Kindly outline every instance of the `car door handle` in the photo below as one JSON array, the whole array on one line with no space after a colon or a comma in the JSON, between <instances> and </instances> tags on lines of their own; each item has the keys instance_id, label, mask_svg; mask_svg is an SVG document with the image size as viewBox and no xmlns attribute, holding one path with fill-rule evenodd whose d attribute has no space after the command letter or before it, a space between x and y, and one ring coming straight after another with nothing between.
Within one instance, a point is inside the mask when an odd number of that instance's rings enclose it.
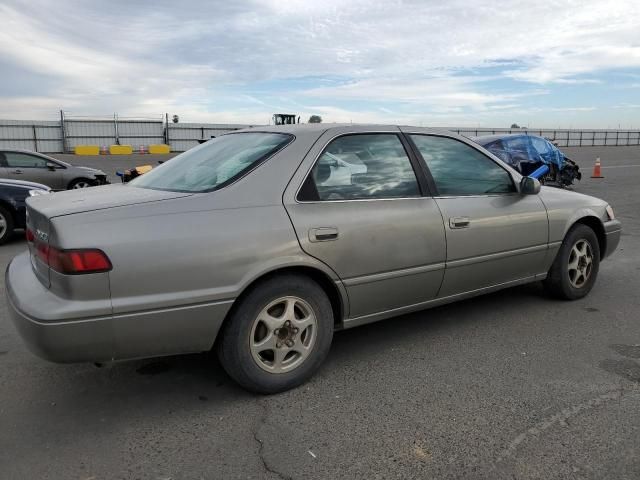
<instances>
[{"instance_id":1,"label":"car door handle","mask_svg":"<svg viewBox=\"0 0 640 480\"><path fill-rule=\"evenodd\" d=\"M313 228L309 230L309 240L312 242L332 241L338 239L338 229L333 227L320 227L318 228Z\"/></svg>"},{"instance_id":2,"label":"car door handle","mask_svg":"<svg viewBox=\"0 0 640 480\"><path fill-rule=\"evenodd\" d=\"M23 173L22 170L18 169L15 170L11 173L17 174L21 174Z\"/></svg>"},{"instance_id":3,"label":"car door handle","mask_svg":"<svg viewBox=\"0 0 640 480\"><path fill-rule=\"evenodd\" d=\"M470 224L470 220L469 217L452 217L449 221L450 228L455 229L464 228L468 228Z\"/></svg>"}]
</instances>

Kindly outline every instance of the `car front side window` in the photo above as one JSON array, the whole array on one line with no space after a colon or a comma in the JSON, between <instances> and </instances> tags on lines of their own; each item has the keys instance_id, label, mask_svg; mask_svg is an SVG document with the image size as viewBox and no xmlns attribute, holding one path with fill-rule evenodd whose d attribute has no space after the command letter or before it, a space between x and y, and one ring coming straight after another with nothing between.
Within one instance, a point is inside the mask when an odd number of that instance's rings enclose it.
<instances>
[{"instance_id":1,"label":"car front side window","mask_svg":"<svg viewBox=\"0 0 640 480\"><path fill-rule=\"evenodd\" d=\"M27 154L23 153L15 152L7 152L5 153L7 165L10 168L46 168L46 160L42 158Z\"/></svg>"},{"instance_id":2,"label":"car front side window","mask_svg":"<svg viewBox=\"0 0 640 480\"><path fill-rule=\"evenodd\" d=\"M341 136L331 142L318 159L304 183L298 195L299 201L320 201L378 199L416 197L420 196L420 189L412 165L400 139L396 134L378 133L374 134L354 134Z\"/></svg>"},{"instance_id":3,"label":"car front side window","mask_svg":"<svg viewBox=\"0 0 640 480\"><path fill-rule=\"evenodd\" d=\"M462 142L452 138L429 135L412 134L411 138L425 161L433 178L440 196L458 196L500 194L509 194L517 191L510 174L495 162L481 152Z\"/></svg>"}]
</instances>

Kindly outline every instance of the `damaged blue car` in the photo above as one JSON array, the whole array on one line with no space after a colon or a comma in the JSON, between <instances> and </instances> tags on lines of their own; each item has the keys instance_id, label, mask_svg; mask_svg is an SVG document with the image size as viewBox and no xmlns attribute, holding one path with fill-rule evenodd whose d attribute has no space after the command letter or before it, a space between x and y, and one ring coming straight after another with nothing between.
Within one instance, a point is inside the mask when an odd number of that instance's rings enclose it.
<instances>
[{"instance_id":1,"label":"damaged blue car","mask_svg":"<svg viewBox=\"0 0 640 480\"><path fill-rule=\"evenodd\" d=\"M567 157L554 145L548 140L542 137L517 133L519 134L492 135L472 137L472 140L479 144L505 162L516 169L523 175L528 176L545 164L550 170L540 180L543 184L564 188L581 179L581 175L578 165Z\"/></svg>"}]
</instances>

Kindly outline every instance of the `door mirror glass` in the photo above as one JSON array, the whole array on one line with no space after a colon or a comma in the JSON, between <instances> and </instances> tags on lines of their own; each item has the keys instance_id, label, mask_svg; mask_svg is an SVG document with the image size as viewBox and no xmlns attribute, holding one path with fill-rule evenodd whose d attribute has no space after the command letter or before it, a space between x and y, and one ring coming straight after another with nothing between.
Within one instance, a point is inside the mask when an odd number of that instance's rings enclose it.
<instances>
[{"instance_id":1,"label":"door mirror glass","mask_svg":"<svg viewBox=\"0 0 640 480\"><path fill-rule=\"evenodd\" d=\"M524 195L534 195L539 193L541 189L541 185L538 179L530 177L523 177L520 183L520 192Z\"/></svg>"}]
</instances>

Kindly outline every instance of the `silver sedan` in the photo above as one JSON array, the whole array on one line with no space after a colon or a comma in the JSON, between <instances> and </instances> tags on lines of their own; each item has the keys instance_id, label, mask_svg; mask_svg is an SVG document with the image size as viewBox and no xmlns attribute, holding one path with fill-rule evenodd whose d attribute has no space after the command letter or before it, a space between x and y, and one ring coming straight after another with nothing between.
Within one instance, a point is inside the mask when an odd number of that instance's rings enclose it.
<instances>
[{"instance_id":1,"label":"silver sedan","mask_svg":"<svg viewBox=\"0 0 640 480\"><path fill-rule=\"evenodd\" d=\"M617 249L622 227L606 201L568 191L543 187L534 179L522 176L476 143L447 132L412 127L335 125L274 126L241 131L217 137L171 160L126 185L113 185L28 199L28 251L13 259L5 276L12 319L28 345L38 355L57 362L98 362L216 350L225 370L244 388L270 394L294 387L311 377L328 354L333 332L524 283L542 280L551 295L570 300L588 295L596 280L600 261Z\"/></svg>"},{"instance_id":2,"label":"silver sedan","mask_svg":"<svg viewBox=\"0 0 640 480\"><path fill-rule=\"evenodd\" d=\"M75 166L43 154L26 150L10 149L0 150L0 177L14 180L35 182L46 185L54 190L79 189L108 183L106 174L101 170L80 166Z\"/></svg>"}]
</instances>

